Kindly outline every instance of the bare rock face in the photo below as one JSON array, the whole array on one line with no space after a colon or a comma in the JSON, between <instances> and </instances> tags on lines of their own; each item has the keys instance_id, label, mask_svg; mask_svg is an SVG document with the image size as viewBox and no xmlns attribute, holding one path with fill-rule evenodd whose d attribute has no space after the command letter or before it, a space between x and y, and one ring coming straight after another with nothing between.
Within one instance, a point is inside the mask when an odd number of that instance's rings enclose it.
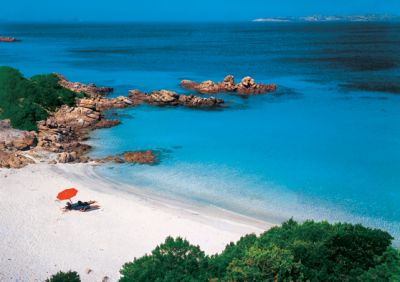
<instances>
[{"instance_id":1,"label":"bare rock face","mask_svg":"<svg viewBox=\"0 0 400 282\"><path fill-rule=\"evenodd\" d=\"M110 119L101 119L97 124L96 122L95 128L110 128L119 124L120 124L120 121L116 119L108 120Z\"/></svg>"},{"instance_id":2,"label":"bare rock face","mask_svg":"<svg viewBox=\"0 0 400 282\"><path fill-rule=\"evenodd\" d=\"M50 118L50 122L59 125L67 125L73 128L85 128L93 126L100 121L101 117L100 112L93 110L89 108L81 107L76 107L62 106L58 111L54 113L53 117Z\"/></svg>"},{"instance_id":3,"label":"bare rock face","mask_svg":"<svg viewBox=\"0 0 400 282\"><path fill-rule=\"evenodd\" d=\"M60 163L69 163L74 162L78 160L78 156L76 152L61 152L57 157L57 161Z\"/></svg>"},{"instance_id":4,"label":"bare rock face","mask_svg":"<svg viewBox=\"0 0 400 282\"><path fill-rule=\"evenodd\" d=\"M150 150L146 151L142 151L128 152L124 153L124 159L125 161L130 163L145 164L149 164L151 165L156 163L156 156L154 152Z\"/></svg>"},{"instance_id":5,"label":"bare rock face","mask_svg":"<svg viewBox=\"0 0 400 282\"><path fill-rule=\"evenodd\" d=\"M84 139L89 131L97 128L112 127L120 122L117 120L108 120L104 119L99 111L92 109L89 102L85 102L87 107L74 107L64 106L54 113L46 120L38 123L38 142L37 147L52 152L60 153L65 152L67 153L76 152L79 158L90 149L90 146L79 142ZM60 160L62 162L66 159L64 155Z\"/></svg>"},{"instance_id":6,"label":"bare rock face","mask_svg":"<svg viewBox=\"0 0 400 282\"><path fill-rule=\"evenodd\" d=\"M21 168L29 164L33 163L35 162L31 159L26 157L16 152L9 152L1 151L0 149L0 168Z\"/></svg>"},{"instance_id":7,"label":"bare rock face","mask_svg":"<svg viewBox=\"0 0 400 282\"><path fill-rule=\"evenodd\" d=\"M223 99L215 99L214 97L206 98L199 97L191 95L187 95L177 94L176 92L165 90L156 91L149 94L142 93L137 90L131 90L128 97L132 100L132 102L137 104L142 103L147 103L152 105L163 106L169 105L170 106L176 106L178 105L190 107L214 107L224 103Z\"/></svg>"},{"instance_id":8,"label":"bare rock face","mask_svg":"<svg viewBox=\"0 0 400 282\"><path fill-rule=\"evenodd\" d=\"M65 77L60 74L56 73L54 73L59 79L59 84L63 87L77 93L85 93L93 97L98 96L102 96L108 94L113 91L113 88L107 87L98 87L94 84L92 83L88 84L84 84L79 82L71 82L65 79Z\"/></svg>"},{"instance_id":9,"label":"bare rock face","mask_svg":"<svg viewBox=\"0 0 400 282\"><path fill-rule=\"evenodd\" d=\"M133 102L129 99L127 97L121 96L114 98L106 98L98 96L99 97L93 98L87 98L81 99L77 101L77 106L80 107L87 108L92 110L101 111L111 109L121 108L125 108L133 105Z\"/></svg>"},{"instance_id":10,"label":"bare rock face","mask_svg":"<svg viewBox=\"0 0 400 282\"><path fill-rule=\"evenodd\" d=\"M235 76L229 75L224 78L223 81L216 83L210 80L199 83L188 80L182 80L180 84L181 87L193 90L203 94L213 94L227 92L235 92L242 95L257 94L264 94L264 93L276 91L276 84L269 84L267 85L260 83L259 84L255 83L254 79L250 77L244 77L239 84L235 84L234 77Z\"/></svg>"},{"instance_id":11,"label":"bare rock face","mask_svg":"<svg viewBox=\"0 0 400 282\"><path fill-rule=\"evenodd\" d=\"M269 92L273 92L276 91L276 85L274 84L270 84L266 85L261 83L260 84L256 84L253 78L252 78L248 76L243 78L241 82L237 85L237 92L240 94L261 94Z\"/></svg>"},{"instance_id":12,"label":"bare rock face","mask_svg":"<svg viewBox=\"0 0 400 282\"><path fill-rule=\"evenodd\" d=\"M9 120L0 121L0 149L3 150L13 151L18 150L28 150L36 145L37 140L37 136L35 132L30 132L11 128L11 124L10 124Z\"/></svg>"},{"instance_id":13,"label":"bare rock face","mask_svg":"<svg viewBox=\"0 0 400 282\"><path fill-rule=\"evenodd\" d=\"M18 137L20 138L15 138L12 142L14 148L18 150L27 150L35 146L37 141L37 136L35 132L23 132L22 136Z\"/></svg>"},{"instance_id":14,"label":"bare rock face","mask_svg":"<svg viewBox=\"0 0 400 282\"><path fill-rule=\"evenodd\" d=\"M212 96L208 98L204 98L191 95L180 95L179 97L179 101L182 105L195 108L198 107L215 107L219 105L224 103L225 102L221 99L217 99Z\"/></svg>"},{"instance_id":15,"label":"bare rock face","mask_svg":"<svg viewBox=\"0 0 400 282\"><path fill-rule=\"evenodd\" d=\"M236 85L234 80L234 76L232 75L227 75L221 83L220 81L220 88L224 89L224 91L230 92L234 92L236 89Z\"/></svg>"},{"instance_id":16,"label":"bare rock face","mask_svg":"<svg viewBox=\"0 0 400 282\"><path fill-rule=\"evenodd\" d=\"M0 42L10 43L12 42L16 42L17 40L16 38L12 37L0 37Z\"/></svg>"}]
</instances>

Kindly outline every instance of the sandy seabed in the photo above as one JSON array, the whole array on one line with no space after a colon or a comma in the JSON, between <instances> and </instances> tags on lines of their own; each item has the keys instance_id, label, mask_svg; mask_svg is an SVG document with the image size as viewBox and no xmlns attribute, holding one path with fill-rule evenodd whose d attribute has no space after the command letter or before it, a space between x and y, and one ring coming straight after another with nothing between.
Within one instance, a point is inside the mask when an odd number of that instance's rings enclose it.
<instances>
[{"instance_id":1,"label":"sandy seabed","mask_svg":"<svg viewBox=\"0 0 400 282\"><path fill-rule=\"evenodd\" d=\"M59 271L75 270L80 274L82 281L100 281L107 276L111 282L119 279L119 270L123 264L150 252L169 235L185 237L193 244L198 245L209 255L222 251L229 242L236 241L242 236L249 233L259 234L274 225L226 211L215 207L197 205L180 200L166 199L144 191L138 187L132 187L103 178L95 173L92 165L88 164L59 165L37 164L17 170L0 168L0 281L43 281L51 275ZM57 193L65 188L74 187L80 191L74 199L83 201L96 200L102 208L84 213L76 211L62 212L65 203L56 200Z\"/></svg>"}]
</instances>

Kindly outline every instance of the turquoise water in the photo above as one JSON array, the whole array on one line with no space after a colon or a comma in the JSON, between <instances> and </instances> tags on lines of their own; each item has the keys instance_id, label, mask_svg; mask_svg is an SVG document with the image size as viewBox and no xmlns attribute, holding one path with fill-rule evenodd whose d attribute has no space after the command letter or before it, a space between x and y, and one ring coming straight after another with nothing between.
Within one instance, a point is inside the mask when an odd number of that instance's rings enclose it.
<instances>
[{"instance_id":1,"label":"turquoise water","mask_svg":"<svg viewBox=\"0 0 400 282\"><path fill-rule=\"evenodd\" d=\"M0 64L18 67L27 75L43 72L57 71L74 80L112 86L117 90L111 95L126 95L128 89L139 89L146 91L163 88L183 92L177 85L182 78L197 80L221 80L228 72L238 77L249 74L260 81L277 83L280 89L275 94L243 98L227 95L220 95L228 102L223 109L210 111L175 108L161 108L145 106L117 111L122 121L120 126L94 132L91 142L94 146L92 156L103 156L131 150L154 149L160 153L160 164L155 166L105 165L96 169L103 175L137 185L141 188L173 198L186 199L214 205L262 219L278 222L291 217L301 220L308 218L358 222L371 226L387 229L399 239L400 235L400 102L400 25L388 23L326 24L275 24L244 23L240 24L152 24L8 25L0 27L0 32L21 38L23 42L13 45L0 45Z\"/></svg>"}]
</instances>

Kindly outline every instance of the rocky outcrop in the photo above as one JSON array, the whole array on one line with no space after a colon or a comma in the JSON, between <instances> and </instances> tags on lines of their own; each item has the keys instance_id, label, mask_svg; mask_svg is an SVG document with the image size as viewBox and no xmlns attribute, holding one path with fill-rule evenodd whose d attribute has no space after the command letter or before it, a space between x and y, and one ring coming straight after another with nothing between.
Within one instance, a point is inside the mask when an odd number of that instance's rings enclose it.
<instances>
[{"instance_id":1,"label":"rocky outcrop","mask_svg":"<svg viewBox=\"0 0 400 282\"><path fill-rule=\"evenodd\" d=\"M212 107L219 106L225 102L221 99L217 99L213 97L208 98L204 98L191 95L187 95L177 94L176 92L165 90L156 91L148 94L143 93L137 90L130 90L128 96L131 101L135 104L143 103L147 103L152 105L163 106L176 106L180 105L188 107Z\"/></svg>"},{"instance_id":2,"label":"rocky outcrop","mask_svg":"<svg viewBox=\"0 0 400 282\"><path fill-rule=\"evenodd\" d=\"M92 130L97 128L112 127L120 122L117 120L108 120L103 117L99 111L85 107L74 107L64 106L54 113L46 120L38 123L38 142L37 147L51 152L60 153L69 153L58 155L58 162L74 162L81 161L84 154L85 154L92 148L88 145L80 142L86 138L87 134Z\"/></svg>"},{"instance_id":3,"label":"rocky outcrop","mask_svg":"<svg viewBox=\"0 0 400 282\"><path fill-rule=\"evenodd\" d=\"M262 94L270 92L275 92L276 90L276 85L274 84L261 84L263 83L256 84L253 78L252 78L248 76L242 79L240 83L236 85L236 92L243 95L250 94Z\"/></svg>"},{"instance_id":4,"label":"rocky outcrop","mask_svg":"<svg viewBox=\"0 0 400 282\"><path fill-rule=\"evenodd\" d=\"M124 153L124 160L129 163L145 164L149 164L151 165L156 163L156 156L154 152L155 151L148 150L146 151L140 151L128 152Z\"/></svg>"},{"instance_id":5,"label":"rocky outcrop","mask_svg":"<svg viewBox=\"0 0 400 282\"><path fill-rule=\"evenodd\" d=\"M57 157L57 161L60 163L68 163L75 162L78 158L78 154L75 152L61 152Z\"/></svg>"},{"instance_id":6,"label":"rocky outcrop","mask_svg":"<svg viewBox=\"0 0 400 282\"><path fill-rule=\"evenodd\" d=\"M29 164L34 163L34 161L33 160L22 155L17 152L8 152L0 150L0 168L21 168Z\"/></svg>"},{"instance_id":7,"label":"rocky outcrop","mask_svg":"<svg viewBox=\"0 0 400 282\"><path fill-rule=\"evenodd\" d=\"M107 87L98 87L94 84L92 83L88 84L84 84L79 82L71 82L65 79L65 77L57 73L53 73L59 78L59 84L63 87L77 93L84 93L90 95L91 97L102 96L108 94L113 91L113 88Z\"/></svg>"},{"instance_id":8,"label":"rocky outcrop","mask_svg":"<svg viewBox=\"0 0 400 282\"><path fill-rule=\"evenodd\" d=\"M5 43L16 42L17 40L17 39L13 37L0 37L0 42L7 42Z\"/></svg>"},{"instance_id":9,"label":"rocky outcrop","mask_svg":"<svg viewBox=\"0 0 400 282\"><path fill-rule=\"evenodd\" d=\"M228 74L223 81L217 83L210 80L199 83L188 80L182 80L180 84L181 87L193 90L203 94L212 94L228 92L234 92L243 95L258 94L262 94L276 91L276 84L271 84L255 83L254 79L248 76L243 78L240 83L236 84L234 80L234 76Z\"/></svg>"},{"instance_id":10,"label":"rocky outcrop","mask_svg":"<svg viewBox=\"0 0 400 282\"><path fill-rule=\"evenodd\" d=\"M77 101L77 106L99 111L101 111L111 109L125 108L133 105L133 102L131 100L124 96L120 96L115 98L106 98L99 96L98 96L94 98L87 98L81 99Z\"/></svg>"},{"instance_id":11,"label":"rocky outcrop","mask_svg":"<svg viewBox=\"0 0 400 282\"><path fill-rule=\"evenodd\" d=\"M36 133L32 131L32 132L13 129L11 127L9 120L0 121L0 150L6 151L27 150L31 149L35 146L37 141L37 137Z\"/></svg>"},{"instance_id":12,"label":"rocky outcrop","mask_svg":"<svg viewBox=\"0 0 400 282\"><path fill-rule=\"evenodd\" d=\"M51 158L50 163L59 162L59 163L86 162L91 159L84 155L92 148L88 145L81 142L86 139L89 132L93 129L113 127L121 122L118 120L106 120L102 114L103 110L115 108L123 108L134 104L128 97L121 96L109 99L101 95L113 90L110 88L99 88L92 84L87 85L80 83L73 83L68 81L63 77L59 75L60 81L60 85L76 92L83 92L89 95L87 98L77 100L77 105L73 107L65 105L53 113L49 113L49 117L45 120L38 122L38 133L12 129L9 119L0 121L0 149L2 152L2 167L21 167L30 161L20 154L22 150L28 150L34 148L29 153L42 152L48 152L57 153L56 159Z\"/></svg>"}]
</instances>

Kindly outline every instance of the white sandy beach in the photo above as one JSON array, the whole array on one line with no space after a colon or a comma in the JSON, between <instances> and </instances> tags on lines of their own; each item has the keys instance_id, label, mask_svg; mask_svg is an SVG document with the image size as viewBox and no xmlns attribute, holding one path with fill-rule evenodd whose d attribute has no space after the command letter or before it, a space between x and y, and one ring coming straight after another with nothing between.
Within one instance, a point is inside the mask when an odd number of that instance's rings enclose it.
<instances>
[{"instance_id":1,"label":"white sandy beach","mask_svg":"<svg viewBox=\"0 0 400 282\"><path fill-rule=\"evenodd\" d=\"M184 237L194 244L199 245L208 254L219 252L231 241L236 241L243 235L250 233L259 233L273 225L258 221L215 208L196 206L187 203L168 201L142 192L138 189L129 188L102 178L95 174L90 164L62 165L37 164L18 170L0 169L0 281L42 281L58 271L76 270L80 274L82 281L101 281L106 275L110 281L117 281L119 277L119 270L124 263L150 252L158 244L162 243L167 235ZM64 203L56 201L56 196L59 191L73 186L80 191L74 200L96 200L101 205L101 209L85 213L77 212L61 212Z\"/></svg>"}]
</instances>

